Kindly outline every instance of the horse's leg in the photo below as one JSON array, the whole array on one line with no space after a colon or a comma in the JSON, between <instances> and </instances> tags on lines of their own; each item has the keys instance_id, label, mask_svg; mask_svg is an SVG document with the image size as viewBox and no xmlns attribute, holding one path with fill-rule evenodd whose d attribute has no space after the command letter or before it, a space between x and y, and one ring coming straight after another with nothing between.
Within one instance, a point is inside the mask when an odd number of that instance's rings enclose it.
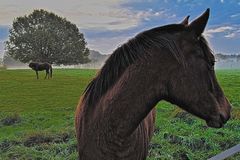
<instances>
[{"instance_id":1,"label":"horse's leg","mask_svg":"<svg viewBox=\"0 0 240 160\"><path fill-rule=\"evenodd\" d=\"M52 66L50 64L50 70L49 68L50 74L50 78L52 78Z\"/></svg>"},{"instance_id":2,"label":"horse's leg","mask_svg":"<svg viewBox=\"0 0 240 160\"><path fill-rule=\"evenodd\" d=\"M36 73L37 79L39 79L38 72L37 70Z\"/></svg>"},{"instance_id":3,"label":"horse's leg","mask_svg":"<svg viewBox=\"0 0 240 160\"><path fill-rule=\"evenodd\" d=\"M50 76L49 68L48 71L48 80Z\"/></svg>"},{"instance_id":4,"label":"horse's leg","mask_svg":"<svg viewBox=\"0 0 240 160\"><path fill-rule=\"evenodd\" d=\"M48 75L48 70L46 68L46 71L45 80Z\"/></svg>"}]
</instances>

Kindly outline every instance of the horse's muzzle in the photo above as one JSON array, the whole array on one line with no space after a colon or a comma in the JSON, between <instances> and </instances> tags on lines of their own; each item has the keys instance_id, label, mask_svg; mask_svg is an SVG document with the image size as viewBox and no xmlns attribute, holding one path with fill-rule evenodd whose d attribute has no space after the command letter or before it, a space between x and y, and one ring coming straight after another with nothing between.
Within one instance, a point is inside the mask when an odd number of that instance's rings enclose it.
<instances>
[{"instance_id":1,"label":"horse's muzzle","mask_svg":"<svg viewBox=\"0 0 240 160\"><path fill-rule=\"evenodd\" d=\"M213 118L210 120L206 121L206 122L209 127L216 128L222 128L226 122L230 119L230 114L229 114L225 116L225 115L220 113L219 116L217 116Z\"/></svg>"}]
</instances>

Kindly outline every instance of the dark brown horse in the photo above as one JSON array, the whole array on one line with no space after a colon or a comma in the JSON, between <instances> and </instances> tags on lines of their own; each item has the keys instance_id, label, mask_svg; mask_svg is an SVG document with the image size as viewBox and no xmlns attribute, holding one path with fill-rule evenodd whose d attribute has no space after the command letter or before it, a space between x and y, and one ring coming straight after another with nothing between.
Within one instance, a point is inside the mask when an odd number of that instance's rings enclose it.
<instances>
[{"instance_id":1,"label":"dark brown horse","mask_svg":"<svg viewBox=\"0 0 240 160\"><path fill-rule=\"evenodd\" d=\"M181 24L173 24L155 28L142 32L132 39L115 50L98 74L91 82L86 89L76 111L75 123L77 135L79 159L82 160L141 160L146 159L148 151L148 145L154 130L155 112L154 106L161 100L165 100L180 107L189 112L205 120L208 126L216 128L220 128L226 123L230 116L231 105L229 103L217 81L214 69L214 57L205 39L202 35L209 17L209 8L201 16L188 25L188 16Z\"/></svg>"},{"instance_id":2,"label":"dark brown horse","mask_svg":"<svg viewBox=\"0 0 240 160\"><path fill-rule=\"evenodd\" d=\"M38 72L39 71L43 71L45 70L46 71L45 80L48 76L48 80L50 76L52 79L52 68L51 64L47 63L43 63L31 62L29 65L29 67L33 69L36 73L37 79L39 79Z\"/></svg>"}]
</instances>

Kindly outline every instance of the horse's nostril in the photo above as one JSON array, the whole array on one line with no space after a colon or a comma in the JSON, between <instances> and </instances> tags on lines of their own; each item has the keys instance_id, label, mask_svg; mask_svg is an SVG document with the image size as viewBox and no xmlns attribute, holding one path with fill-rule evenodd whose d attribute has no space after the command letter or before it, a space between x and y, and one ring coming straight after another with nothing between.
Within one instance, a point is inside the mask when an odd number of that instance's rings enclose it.
<instances>
[{"instance_id":1,"label":"horse's nostril","mask_svg":"<svg viewBox=\"0 0 240 160\"><path fill-rule=\"evenodd\" d=\"M228 118L225 118L223 114L220 114L220 118L223 123L226 123L227 119Z\"/></svg>"},{"instance_id":2,"label":"horse's nostril","mask_svg":"<svg viewBox=\"0 0 240 160\"><path fill-rule=\"evenodd\" d=\"M226 118L226 121L228 121L231 117L230 113Z\"/></svg>"}]
</instances>

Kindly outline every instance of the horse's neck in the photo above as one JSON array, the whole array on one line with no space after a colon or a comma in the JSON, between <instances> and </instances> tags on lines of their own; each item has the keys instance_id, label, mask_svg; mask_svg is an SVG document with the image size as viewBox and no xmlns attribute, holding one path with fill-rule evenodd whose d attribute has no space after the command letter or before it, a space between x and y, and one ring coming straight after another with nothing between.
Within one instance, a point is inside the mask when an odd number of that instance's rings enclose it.
<instances>
[{"instance_id":1,"label":"horse's neck","mask_svg":"<svg viewBox=\"0 0 240 160\"><path fill-rule=\"evenodd\" d=\"M160 73L154 73L150 65L141 64L143 65L134 65L130 67L124 73L121 77L112 88L105 95L100 102L100 108L104 113L104 118L107 119L106 122L110 127L109 129L114 131L118 136L126 137L132 133L138 126L141 122L148 114L156 104L161 98L161 93L159 93L161 90L161 85L156 75Z\"/></svg>"}]
</instances>

